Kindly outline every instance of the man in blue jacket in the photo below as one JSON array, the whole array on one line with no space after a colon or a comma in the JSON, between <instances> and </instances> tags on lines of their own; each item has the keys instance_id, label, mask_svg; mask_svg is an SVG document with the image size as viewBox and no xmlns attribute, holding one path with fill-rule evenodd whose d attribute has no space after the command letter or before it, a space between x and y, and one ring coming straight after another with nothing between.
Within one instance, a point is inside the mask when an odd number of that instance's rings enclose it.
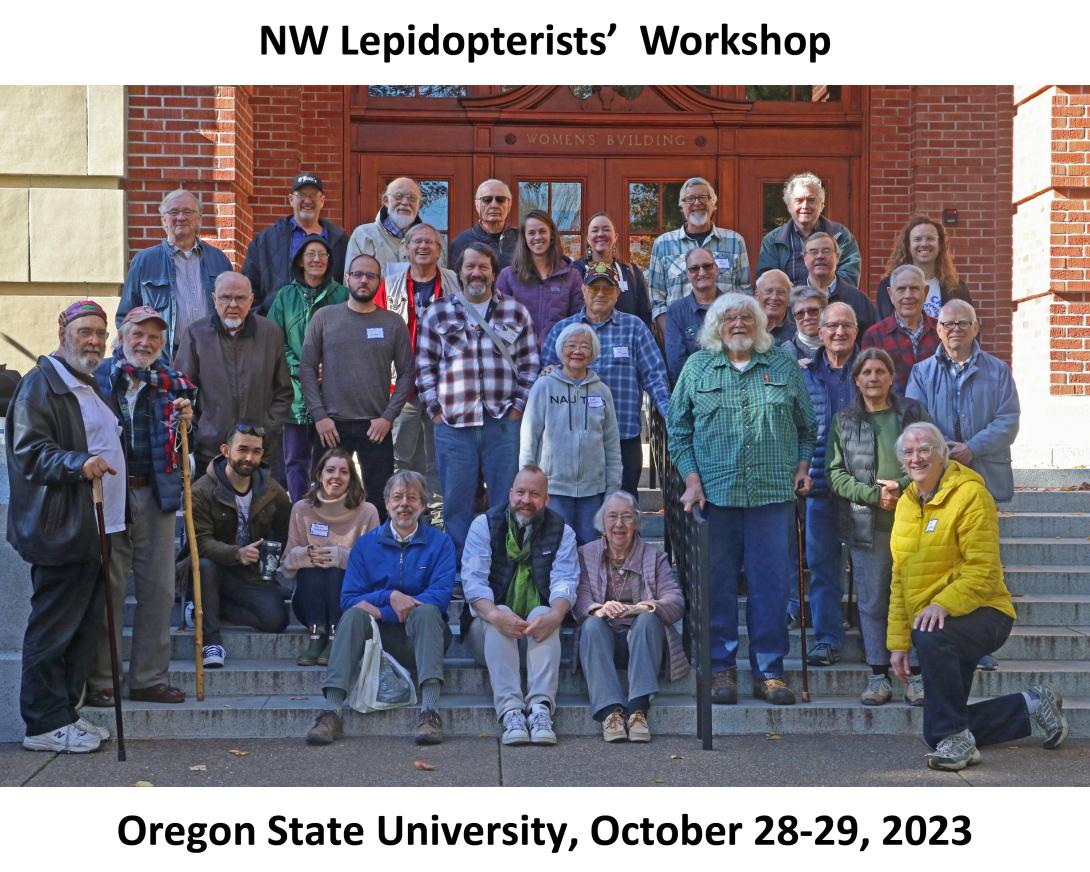
<instances>
[{"instance_id":1,"label":"man in blue jacket","mask_svg":"<svg viewBox=\"0 0 1090 872\"><path fill-rule=\"evenodd\" d=\"M446 534L418 521L426 506L424 477L415 471L399 471L389 478L383 494L390 520L362 537L351 551L342 590L341 604L344 611L337 628L322 691L331 709L322 711L306 737L307 745L328 745L343 734L343 710L355 668L361 660L366 641L371 638L373 617L378 623L382 644L402 665L415 670L420 690L420 709L414 737L419 746L442 742L442 724L438 709L443 677L443 656L453 637L446 620L456 568L454 544Z\"/></svg>"},{"instance_id":2,"label":"man in blue jacket","mask_svg":"<svg viewBox=\"0 0 1090 872\"><path fill-rule=\"evenodd\" d=\"M165 240L136 254L127 273L116 317L116 324L119 328L130 311L137 307L148 306L154 309L167 325L161 356L164 365L170 363L176 350L178 340L188 325L208 316L213 312L212 297L216 276L233 268L223 251L198 238L201 221L201 202L193 192L179 188L167 194L158 208L166 236Z\"/></svg>"}]
</instances>

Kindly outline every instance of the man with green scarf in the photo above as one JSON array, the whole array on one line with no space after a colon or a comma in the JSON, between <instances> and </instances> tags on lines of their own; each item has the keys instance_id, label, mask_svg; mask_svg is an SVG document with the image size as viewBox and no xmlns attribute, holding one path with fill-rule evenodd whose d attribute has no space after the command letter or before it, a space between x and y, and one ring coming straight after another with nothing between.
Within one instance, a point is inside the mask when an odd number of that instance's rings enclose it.
<instances>
[{"instance_id":1,"label":"man with green scarf","mask_svg":"<svg viewBox=\"0 0 1090 872\"><path fill-rule=\"evenodd\" d=\"M579 569L575 534L557 513L548 508L548 478L538 466L523 466L509 491L509 501L476 517L469 528L462 559L461 579L468 607L462 623L468 647L475 658L488 668L497 716L503 726L502 744L556 744L552 723L560 666L560 626L575 600ZM521 648L525 647L527 690L523 693L520 672Z\"/></svg>"}]
</instances>

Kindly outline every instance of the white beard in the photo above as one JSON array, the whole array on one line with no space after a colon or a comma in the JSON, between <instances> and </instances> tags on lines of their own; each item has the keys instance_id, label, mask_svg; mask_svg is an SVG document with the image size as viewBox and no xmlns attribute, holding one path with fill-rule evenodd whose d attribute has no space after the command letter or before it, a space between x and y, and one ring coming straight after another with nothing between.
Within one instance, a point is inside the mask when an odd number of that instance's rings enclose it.
<instances>
[{"instance_id":1,"label":"white beard","mask_svg":"<svg viewBox=\"0 0 1090 872\"><path fill-rule=\"evenodd\" d=\"M754 340L747 336L731 336L725 343L729 351L738 353L752 350L754 346Z\"/></svg>"},{"instance_id":2,"label":"white beard","mask_svg":"<svg viewBox=\"0 0 1090 872\"><path fill-rule=\"evenodd\" d=\"M389 216L392 221L399 229L403 231L409 228L416 220L416 215L410 216L395 212L390 212Z\"/></svg>"},{"instance_id":3,"label":"white beard","mask_svg":"<svg viewBox=\"0 0 1090 872\"><path fill-rule=\"evenodd\" d=\"M222 320L225 327L230 330L236 330L240 328L243 322L243 319L233 318L226 318Z\"/></svg>"}]
</instances>

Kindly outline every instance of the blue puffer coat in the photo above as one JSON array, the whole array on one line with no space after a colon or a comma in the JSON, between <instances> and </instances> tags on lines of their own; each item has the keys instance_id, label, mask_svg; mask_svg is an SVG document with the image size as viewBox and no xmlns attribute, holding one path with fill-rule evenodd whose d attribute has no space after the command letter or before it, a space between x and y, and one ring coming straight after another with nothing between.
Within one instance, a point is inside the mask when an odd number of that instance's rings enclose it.
<instances>
[{"instance_id":1,"label":"blue puffer coat","mask_svg":"<svg viewBox=\"0 0 1090 872\"><path fill-rule=\"evenodd\" d=\"M803 377L813 406L818 428L814 452L810 465L809 472L813 485L810 496L828 497L831 493L826 476L827 439L834 416L855 397L857 391L850 374L856 357L854 352L841 370L835 372L829 368L825 348L820 348L812 360L803 370ZM830 405L830 397L835 397L837 401Z\"/></svg>"}]
</instances>

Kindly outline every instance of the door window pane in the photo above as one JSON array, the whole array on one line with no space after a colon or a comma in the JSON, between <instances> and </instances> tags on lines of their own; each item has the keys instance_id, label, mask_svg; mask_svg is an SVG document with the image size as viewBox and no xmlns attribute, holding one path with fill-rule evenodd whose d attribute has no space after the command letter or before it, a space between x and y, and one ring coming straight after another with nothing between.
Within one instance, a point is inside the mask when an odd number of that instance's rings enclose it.
<instances>
[{"instance_id":1,"label":"door window pane","mask_svg":"<svg viewBox=\"0 0 1090 872\"><path fill-rule=\"evenodd\" d=\"M467 88L463 85L429 85L407 86L379 85L369 85L368 90L368 97L407 98L455 98L467 96Z\"/></svg>"},{"instance_id":2,"label":"door window pane","mask_svg":"<svg viewBox=\"0 0 1090 872\"><path fill-rule=\"evenodd\" d=\"M841 86L829 85L803 85L799 86L781 85L770 85L760 86L752 85L746 87L746 99L753 101L827 102L841 102Z\"/></svg>"},{"instance_id":3,"label":"door window pane","mask_svg":"<svg viewBox=\"0 0 1090 872\"><path fill-rule=\"evenodd\" d=\"M651 246L655 238L663 233L681 227L684 221L679 202L681 182L635 181L629 183L629 203L628 228L629 259L645 270L649 265Z\"/></svg>"},{"instance_id":4,"label":"door window pane","mask_svg":"<svg viewBox=\"0 0 1090 872\"><path fill-rule=\"evenodd\" d=\"M783 200L783 184L779 182L764 182L762 186L762 234L765 234L783 225L790 218L786 205Z\"/></svg>"},{"instance_id":5,"label":"door window pane","mask_svg":"<svg viewBox=\"0 0 1090 872\"><path fill-rule=\"evenodd\" d=\"M582 183L573 181L519 181L518 186L519 215L520 223L530 211L537 209L547 212L557 226L562 252L574 260L582 257Z\"/></svg>"}]
</instances>

